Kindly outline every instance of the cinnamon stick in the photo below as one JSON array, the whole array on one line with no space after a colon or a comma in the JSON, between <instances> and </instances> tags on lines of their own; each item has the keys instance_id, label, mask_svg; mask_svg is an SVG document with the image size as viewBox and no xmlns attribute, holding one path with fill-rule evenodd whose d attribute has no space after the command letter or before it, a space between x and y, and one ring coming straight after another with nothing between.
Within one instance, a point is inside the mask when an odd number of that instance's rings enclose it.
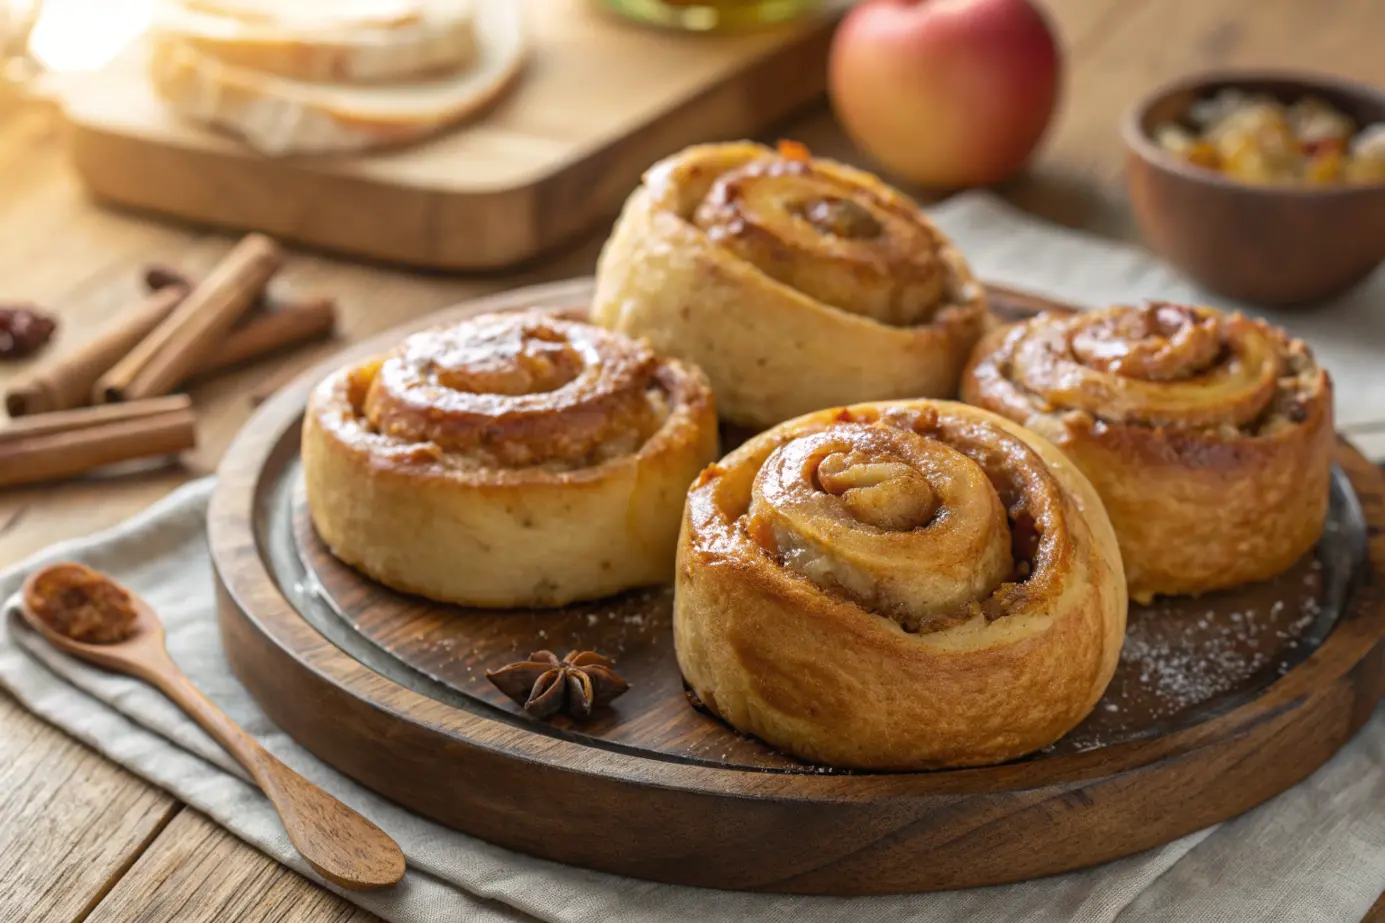
<instances>
[{"instance_id":1,"label":"cinnamon stick","mask_svg":"<svg viewBox=\"0 0 1385 923\"><path fill-rule=\"evenodd\" d=\"M85 408L35 416L0 430L0 488L61 479L119 462L176 453L195 446L195 417L185 396L155 401L138 401L113 407Z\"/></svg>"},{"instance_id":2,"label":"cinnamon stick","mask_svg":"<svg viewBox=\"0 0 1385 923\"><path fill-rule=\"evenodd\" d=\"M335 325L335 300L327 297L314 297L303 300L285 301L275 298L267 291L261 294L246 321L231 330L226 340L206 364L192 373L194 378L205 377L287 347L329 335ZM192 288L194 284L190 278L178 270L163 264L148 264L143 273L144 284L151 291L178 285Z\"/></svg>"},{"instance_id":3,"label":"cinnamon stick","mask_svg":"<svg viewBox=\"0 0 1385 923\"><path fill-rule=\"evenodd\" d=\"M274 310L255 315L242 326L232 331L214 353L193 374L197 377L205 377L284 348L327 336L332 332L335 322L335 301L324 297L284 304Z\"/></svg>"},{"instance_id":4,"label":"cinnamon stick","mask_svg":"<svg viewBox=\"0 0 1385 923\"><path fill-rule=\"evenodd\" d=\"M123 403L50 412L27 416L0 427L0 447L35 436L66 432L113 423L177 413L191 409L191 400L187 395L180 394Z\"/></svg>"},{"instance_id":5,"label":"cinnamon stick","mask_svg":"<svg viewBox=\"0 0 1385 923\"><path fill-rule=\"evenodd\" d=\"M125 357L95 383L93 399L99 401L130 400L168 394L199 364L209 359L223 342L226 334L253 305L282 263L282 252L276 243L264 235L251 234L241 240L199 285L193 288L179 306Z\"/></svg>"},{"instance_id":6,"label":"cinnamon stick","mask_svg":"<svg viewBox=\"0 0 1385 923\"><path fill-rule=\"evenodd\" d=\"M81 406L89 400L94 383L142 340L175 309L187 294L187 287L170 286L150 294L142 301L123 312L86 344L71 352L42 363L30 372L16 380L6 393L5 404L11 417L63 410Z\"/></svg>"}]
</instances>

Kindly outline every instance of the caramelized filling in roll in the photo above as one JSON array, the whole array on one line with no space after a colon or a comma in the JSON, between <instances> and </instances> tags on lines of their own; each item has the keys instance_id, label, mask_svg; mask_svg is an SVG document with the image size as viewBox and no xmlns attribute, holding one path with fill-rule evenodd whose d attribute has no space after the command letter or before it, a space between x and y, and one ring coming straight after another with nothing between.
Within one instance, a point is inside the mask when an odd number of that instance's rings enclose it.
<instances>
[{"instance_id":1,"label":"caramelized filling in roll","mask_svg":"<svg viewBox=\"0 0 1385 923\"><path fill-rule=\"evenodd\" d=\"M380 442L422 447L443 464L458 468L510 469L536 467L558 472L585 468L637 451L668 419L670 384L667 369L647 346L588 325L536 313L528 315L489 315L463 325L413 335L382 361L357 367L351 374L349 397L364 432L381 437Z\"/></svg>"},{"instance_id":2,"label":"caramelized filling in roll","mask_svg":"<svg viewBox=\"0 0 1385 923\"><path fill-rule=\"evenodd\" d=\"M1090 712L1114 671L1125 623L1125 586L1113 533L1092 488L1050 444L993 414L950 402L905 401L818 412L768 430L705 471L691 490L680 543L675 605L675 641L683 674L703 703L733 725L801 758L838 765L878 768L920 768L1002 761L1050 743Z\"/></svg>"},{"instance_id":3,"label":"caramelized filling in roll","mask_svg":"<svg viewBox=\"0 0 1385 923\"><path fill-rule=\"evenodd\" d=\"M948 267L939 253L943 243L937 231L920 217L916 207L899 199L877 195L874 190L814 165L812 160L773 158L753 161L718 177L694 213L694 222L712 240L772 278L827 305L887 324L906 327L928 322L945 303L950 281Z\"/></svg>"},{"instance_id":4,"label":"caramelized filling in roll","mask_svg":"<svg viewBox=\"0 0 1385 923\"><path fill-rule=\"evenodd\" d=\"M985 337L964 375L963 398L1042 432L1067 452L1098 487L1121 541L1132 594L1143 601L1157 594L1196 593L1266 578L1288 567L1314 544L1325 521L1332 435L1330 381L1303 343L1258 320L1205 307L1153 302L1143 306L1121 306L1069 316L1047 315Z\"/></svg>"},{"instance_id":5,"label":"caramelized filling in roll","mask_svg":"<svg viewBox=\"0 0 1385 923\"><path fill-rule=\"evenodd\" d=\"M783 143L777 151L750 142L695 146L653 166L629 201L599 261L593 319L605 327L649 339L660 351L695 362L708 373L723 415L739 425L761 428L822 407L873 399L953 395L968 352L984 329L987 317L984 294L960 252L909 198L862 171L810 155L799 145Z\"/></svg>"}]
</instances>

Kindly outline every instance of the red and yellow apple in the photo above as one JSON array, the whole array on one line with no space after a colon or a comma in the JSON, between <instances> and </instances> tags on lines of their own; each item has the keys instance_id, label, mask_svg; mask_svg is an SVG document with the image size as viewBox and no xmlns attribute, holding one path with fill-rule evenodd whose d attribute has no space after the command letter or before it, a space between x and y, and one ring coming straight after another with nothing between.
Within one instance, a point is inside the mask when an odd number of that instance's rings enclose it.
<instances>
[{"instance_id":1,"label":"red and yellow apple","mask_svg":"<svg viewBox=\"0 0 1385 923\"><path fill-rule=\"evenodd\" d=\"M1058 95L1061 66L1059 49L1047 20L1029 0L864 0L847 14L834 37L829 62L829 92L836 116L853 141L895 176L927 185L952 187L991 184L1011 176L1024 165L1050 122Z\"/></svg>"}]
</instances>

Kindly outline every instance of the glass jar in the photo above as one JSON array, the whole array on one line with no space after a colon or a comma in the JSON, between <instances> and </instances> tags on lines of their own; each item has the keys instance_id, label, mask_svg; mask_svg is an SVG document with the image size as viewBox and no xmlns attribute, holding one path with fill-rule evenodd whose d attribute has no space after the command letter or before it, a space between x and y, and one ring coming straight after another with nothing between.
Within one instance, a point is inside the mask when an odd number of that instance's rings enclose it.
<instances>
[{"instance_id":1,"label":"glass jar","mask_svg":"<svg viewBox=\"0 0 1385 923\"><path fill-rule=\"evenodd\" d=\"M826 0L596 0L599 4L635 20L665 27L698 32L716 32L741 31L788 21L808 14L823 7Z\"/></svg>"}]
</instances>

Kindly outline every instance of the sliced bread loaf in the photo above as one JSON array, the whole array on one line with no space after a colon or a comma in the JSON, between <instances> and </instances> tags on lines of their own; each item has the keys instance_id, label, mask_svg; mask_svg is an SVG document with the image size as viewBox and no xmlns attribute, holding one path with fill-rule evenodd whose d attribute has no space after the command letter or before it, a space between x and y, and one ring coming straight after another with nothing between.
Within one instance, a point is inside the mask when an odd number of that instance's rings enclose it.
<instances>
[{"instance_id":1,"label":"sliced bread loaf","mask_svg":"<svg viewBox=\"0 0 1385 923\"><path fill-rule=\"evenodd\" d=\"M189 49L226 63L302 81L333 83L394 82L461 71L472 64L476 54L475 4L470 0L379 0L375 3L283 2L271 5L270 0L167 0L157 9L153 29L157 38L181 41Z\"/></svg>"},{"instance_id":2,"label":"sliced bread loaf","mask_svg":"<svg viewBox=\"0 0 1385 923\"><path fill-rule=\"evenodd\" d=\"M328 24L334 25L397 26L417 22L421 17L428 0L168 0L169 4L192 11L233 18L248 22L275 23L291 23L310 26Z\"/></svg>"},{"instance_id":3,"label":"sliced bread loaf","mask_svg":"<svg viewBox=\"0 0 1385 923\"><path fill-rule=\"evenodd\" d=\"M357 151L412 142L462 121L494 100L520 71L525 57L526 37L521 5L513 0L476 0L474 5L475 51L470 67L457 74L428 80L376 85L334 85L295 80L222 60L167 32L153 33L148 71L156 93L173 109L187 118L231 132L265 154Z\"/></svg>"}]
</instances>

